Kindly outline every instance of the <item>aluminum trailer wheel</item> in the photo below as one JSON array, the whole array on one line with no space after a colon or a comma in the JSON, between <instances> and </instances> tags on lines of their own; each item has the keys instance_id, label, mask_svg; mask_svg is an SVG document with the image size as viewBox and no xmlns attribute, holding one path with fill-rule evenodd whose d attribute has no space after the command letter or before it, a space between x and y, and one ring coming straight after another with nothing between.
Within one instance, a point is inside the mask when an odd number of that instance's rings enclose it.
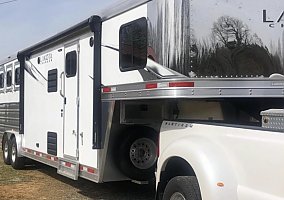
<instances>
[{"instance_id":1,"label":"aluminum trailer wheel","mask_svg":"<svg viewBox=\"0 0 284 200\"><path fill-rule=\"evenodd\" d=\"M25 162L25 158L23 157L19 157L17 146L16 139L14 136L11 141L10 149L11 155L11 164L14 169L22 169L24 166Z\"/></svg>"},{"instance_id":2,"label":"aluminum trailer wheel","mask_svg":"<svg viewBox=\"0 0 284 200\"><path fill-rule=\"evenodd\" d=\"M153 140L146 138L140 138L136 140L135 140L131 146L130 149L130 159L132 163L136 168L143 169L147 169L151 167L156 163L157 159L157 147Z\"/></svg>"},{"instance_id":3,"label":"aluminum trailer wheel","mask_svg":"<svg viewBox=\"0 0 284 200\"><path fill-rule=\"evenodd\" d=\"M2 143L3 147L2 146L3 153L3 157L4 163L8 165L11 164L10 150L10 146L9 148L10 144L8 138L6 135L4 135L2 141L3 139Z\"/></svg>"}]
</instances>

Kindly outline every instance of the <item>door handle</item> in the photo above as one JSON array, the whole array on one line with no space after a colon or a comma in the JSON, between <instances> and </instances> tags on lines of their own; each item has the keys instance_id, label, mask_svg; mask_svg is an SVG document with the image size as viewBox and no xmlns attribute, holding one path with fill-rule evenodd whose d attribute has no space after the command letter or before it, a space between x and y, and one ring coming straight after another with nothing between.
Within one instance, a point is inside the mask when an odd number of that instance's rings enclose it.
<instances>
[{"instance_id":1,"label":"door handle","mask_svg":"<svg viewBox=\"0 0 284 200\"><path fill-rule=\"evenodd\" d=\"M81 145L83 145L83 132L80 133L81 139Z\"/></svg>"},{"instance_id":2,"label":"door handle","mask_svg":"<svg viewBox=\"0 0 284 200\"><path fill-rule=\"evenodd\" d=\"M63 71L60 75L61 88L60 89L60 94L64 99L65 95L64 92L65 94L64 89L64 82L63 77L64 73Z\"/></svg>"}]
</instances>

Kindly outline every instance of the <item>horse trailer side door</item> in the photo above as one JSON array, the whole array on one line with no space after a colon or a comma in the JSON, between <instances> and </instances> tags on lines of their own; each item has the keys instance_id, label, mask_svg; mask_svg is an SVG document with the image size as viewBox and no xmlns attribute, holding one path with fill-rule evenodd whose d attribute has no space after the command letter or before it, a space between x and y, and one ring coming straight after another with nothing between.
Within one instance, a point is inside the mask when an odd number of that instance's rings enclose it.
<instances>
[{"instance_id":1,"label":"horse trailer side door","mask_svg":"<svg viewBox=\"0 0 284 200\"><path fill-rule=\"evenodd\" d=\"M79 73L79 63L78 58L79 50L78 52L79 46L78 41L69 45L65 46L65 60L64 93L64 126L63 124L64 130L64 157L71 159L78 159L78 137L79 139L78 130L78 115L79 101L78 103L79 87L78 75Z\"/></svg>"}]
</instances>

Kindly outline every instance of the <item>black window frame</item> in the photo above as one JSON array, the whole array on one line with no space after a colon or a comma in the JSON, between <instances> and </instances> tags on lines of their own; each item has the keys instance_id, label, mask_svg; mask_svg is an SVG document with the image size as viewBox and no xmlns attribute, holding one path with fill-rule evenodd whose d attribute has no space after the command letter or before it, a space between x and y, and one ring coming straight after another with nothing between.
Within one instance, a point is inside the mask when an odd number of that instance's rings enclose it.
<instances>
[{"instance_id":1,"label":"black window frame","mask_svg":"<svg viewBox=\"0 0 284 200\"><path fill-rule=\"evenodd\" d=\"M4 89L5 87L5 73L4 72L0 72L0 89Z\"/></svg>"},{"instance_id":2,"label":"black window frame","mask_svg":"<svg viewBox=\"0 0 284 200\"><path fill-rule=\"evenodd\" d=\"M120 28L119 33L119 65L120 71L124 72L128 71L137 70L145 68L147 63L148 39L148 26L147 19L144 17L138 19L122 25ZM135 45L135 44L139 44L140 45Z\"/></svg>"},{"instance_id":3,"label":"black window frame","mask_svg":"<svg viewBox=\"0 0 284 200\"><path fill-rule=\"evenodd\" d=\"M75 50L73 51L69 51L71 52L66 53L65 60L65 73L67 78L75 77L77 73L77 51Z\"/></svg>"},{"instance_id":4,"label":"black window frame","mask_svg":"<svg viewBox=\"0 0 284 200\"><path fill-rule=\"evenodd\" d=\"M6 76L6 87L8 88L12 86L12 71L10 68L8 71L7 69Z\"/></svg>"},{"instance_id":5,"label":"black window frame","mask_svg":"<svg viewBox=\"0 0 284 200\"><path fill-rule=\"evenodd\" d=\"M20 85L20 67L16 67L15 70L15 71L14 75L15 73L14 78L14 82L16 86Z\"/></svg>"}]
</instances>

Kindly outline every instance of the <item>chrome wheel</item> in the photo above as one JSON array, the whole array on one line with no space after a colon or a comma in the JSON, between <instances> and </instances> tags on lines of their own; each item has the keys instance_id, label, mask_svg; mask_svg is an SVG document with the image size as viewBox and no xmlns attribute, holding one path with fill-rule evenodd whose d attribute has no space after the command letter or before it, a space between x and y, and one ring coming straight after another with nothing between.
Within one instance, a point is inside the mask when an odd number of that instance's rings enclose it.
<instances>
[{"instance_id":1,"label":"chrome wheel","mask_svg":"<svg viewBox=\"0 0 284 200\"><path fill-rule=\"evenodd\" d=\"M12 163L15 163L17 154L17 150L15 145L13 144L12 143L11 153L11 157Z\"/></svg>"},{"instance_id":2,"label":"chrome wheel","mask_svg":"<svg viewBox=\"0 0 284 200\"><path fill-rule=\"evenodd\" d=\"M6 140L4 144L4 159L8 159L9 155L9 151L8 140Z\"/></svg>"},{"instance_id":3,"label":"chrome wheel","mask_svg":"<svg viewBox=\"0 0 284 200\"><path fill-rule=\"evenodd\" d=\"M23 157L19 156L17 146L16 138L14 136L11 140L10 147L9 151L11 164L14 169L23 169L23 168L25 164L25 157Z\"/></svg>"},{"instance_id":4,"label":"chrome wheel","mask_svg":"<svg viewBox=\"0 0 284 200\"><path fill-rule=\"evenodd\" d=\"M130 149L130 160L134 166L140 169L147 169L153 166L155 163L157 159L157 148L155 143L151 140L147 138L140 138L136 140L135 140L131 146Z\"/></svg>"},{"instance_id":5,"label":"chrome wheel","mask_svg":"<svg viewBox=\"0 0 284 200\"><path fill-rule=\"evenodd\" d=\"M179 193L180 192L176 192L171 196L170 200L186 200L186 199L183 194Z\"/></svg>"}]
</instances>

